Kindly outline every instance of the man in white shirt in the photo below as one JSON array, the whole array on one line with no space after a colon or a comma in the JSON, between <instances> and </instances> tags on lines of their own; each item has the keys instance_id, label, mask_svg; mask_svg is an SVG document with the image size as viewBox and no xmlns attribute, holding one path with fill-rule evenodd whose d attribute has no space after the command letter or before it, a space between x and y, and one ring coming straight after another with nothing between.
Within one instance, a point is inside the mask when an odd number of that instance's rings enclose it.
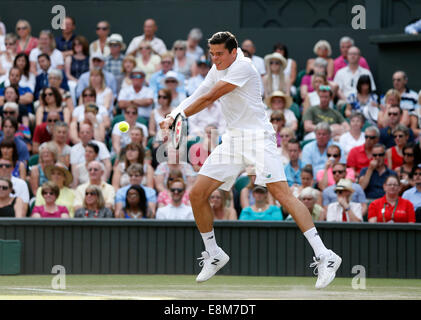
<instances>
[{"instance_id":1,"label":"man in white shirt","mask_svg":"<svg viewBox=\"0 0 421 320\"><path fill-rule=\"evenodd\" d=\"M127 49L126 53L127 55L137 50L142 40L146 40L150 42L152 48L157 54L161 55L167 51L166 45L165 45L164 41L159 38L155 36L156 30L157 32L157 27L156 23L154 19L147 19L144 23L143 29L145 34L136 37L132 39Z\"/></svg>"},{"instance_id":2,"label":"man in white shirt","mask_svg":"<svg viewBox=\"0 0 421 320\"><path fill-rule=\"evenodd\" d=\"M325 247L315 227L308 209L292 193L288 185L283 166L279 159L274 128L266 115L259 85L260 75L249 59L245 58L234 35L227 31L215 33L209 40L209 52L214 63L206 78L194 94L186 99L160 123L161 130L168 132L178 114L187 117L194 115L219 99L229 129L222 139L222 143L214 149L201 168L189 195L197 226L201 234L205 247L201 260L202 269L196 279L197 283L207 281L229 261L229 257L216 242L213 224L213 213L209 203L210 194L218 188L227 191L231 190L239 174L249 165L256 165L256 184L265 186L286 210L291 213L294 219L315 252L315 256L313 266L318 268L318 278L315 288L325 288L333 279L343 259Z\"/></svg>"},{"instance_id":3,"label":"man in white shirt","mask_svg":"<svg viewBox=\"0 0 421 320\"><path fill-rule=\"evenodd\" d=\"M156 213L156 220L194 220L193 212L191 207L186 205L182 203L182 199L185 192L185 188L186 186L182 178L176 178L171 182L170 187L171 204L164 207L159 208Z\"/></svg>"},{"instance_id":4,"label":"man in white shirt","mask_svg":"<svg viewBox=\"0 0 421 320\"><path fill-rule=\"evenodd\" d=\"M70 156L70 164L75 165L85 163L85 147L89 142L93 142L98 145L99 151L97 159L103 163L105 167L105 177L107 181L110 176L112 168L111 159L110 153L104 143L93 139L94 138L92 125L89 123L81 123L79 126L79 137L81 142L72 146Z\"/></svg>"},{"instance_id":5,"label":"man in white shirt","mask_svg":"<svg viewBox=\"0 0 421 320\"><path fill-rule=\"evenodd\" d=\"M10 179L13 185L14 194L12 194L13 197L17 197L21 198L24 204L23 212L27 212L29 201L29 191L27 183L22 179L12 176L12 173L15 167L14 163L10 159L0 158L0 176L5 178Z\"/></svg>"},{"instance_id":6,"label":"man in white shirt","mask_svg":"<svg viewBox=\"0 0 421 320\"><path fill-rule=\"evenodd\" d=\"M353 93L356 94L357 92L357 86L358 80L361 75L367 75L370 77L372 90L375 92L376 88L373 77L371 73L368 69L363 68L359 65L360 55L361 57L359 48L352 46L348 51L348 55L347 57L349 64L345 67L339 70L336 74L333 81L338 84L339 88L338 93L339 98L344 101L347 101L348 96Z\"/></svg>"},{"instance_id":7,"label":"man in white shirt","mask_svg":"<svg viewBox=\"0 0 421 320\"><path fill-rule=\"evenodd\" d=\"M149 119L153 106L153 100L154 94L153 90L145 86L144 85L145 78L145 74L143 70L137 67L132 71L130 77L132 81L132 85L121 90L118 97L118 105L120 109L125 110L129 106L133 105L138 107L138 116L145 117L143 118Z\"/></svg>"}]
</instances>

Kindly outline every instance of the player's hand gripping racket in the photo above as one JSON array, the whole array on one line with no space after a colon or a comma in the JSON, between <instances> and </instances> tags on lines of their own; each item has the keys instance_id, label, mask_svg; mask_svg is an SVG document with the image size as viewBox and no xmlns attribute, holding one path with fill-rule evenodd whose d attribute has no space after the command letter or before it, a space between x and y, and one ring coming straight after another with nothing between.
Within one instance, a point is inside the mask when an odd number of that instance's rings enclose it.
<instances>
[{"instance_id":1,"label":"player's hand gripping racket","mask_svg":"<svg viewBox=\"0 0 421 320\"><path fill-rule=\"evenodd\" d=\"M179 113L174 120L173 124L171 125L170 129L172 129L172 141L173 147L177 150L178 150L184 137L186 136L187 131L187 127L186 118L180 113Z\"/></svg>"}]
</instances>

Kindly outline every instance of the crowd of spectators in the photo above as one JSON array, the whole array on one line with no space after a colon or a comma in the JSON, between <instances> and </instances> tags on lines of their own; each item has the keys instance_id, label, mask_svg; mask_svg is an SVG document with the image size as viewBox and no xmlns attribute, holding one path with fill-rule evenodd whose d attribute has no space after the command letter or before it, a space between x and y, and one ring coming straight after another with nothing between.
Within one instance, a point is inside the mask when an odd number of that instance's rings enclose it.
<instances>
[{"instance_id":1,"label":"crowd of spectators","mask_svg":"<svg viewBox=\"0 0 421 320\"><path fill-rule=\"evenodd\" d=\"M17 21L14 32L7 32L4 23L0 28L0 217L162 219L194 219L189 194L198 172L211 151L219 144L227 128L218 100L188 120L188 143L176 150L165 142L159 124L170 112L197 89L212 66L208 50L199 46L204 35L198 27L171 44L162 39L154 19L145 19L142 34L131 39L124 39L124 35L113 33L109 21L99 21L96 26L96 39L90 43L85 36L78 34L76 20L67 16L59 36L46 29L33 36L30 23L22 19ZM300 67L285 44L274 42L272 51L261 57L252 39L241 39L241 51L251 60L261 77L261 90L268 117L275 131L280 160L284 164L287 180L293 194L304 203L315 221L358 222L421 222L421 92L414 91L405 70L396 70L390 80L390 90L378 92L369 63L353 39L344 35L337 44L340 52L338 57L332 57L332 44L322 39L315 42L313 53L309 52L306 64ZM231 191L214 190L209 200L216 220L291 220L291 215L275 201L266 188L255 184L257 170L249 165L238 178ZM130 130L123 134L116 125L123 120L130 124Z\"/></svg>"}]
</instances>

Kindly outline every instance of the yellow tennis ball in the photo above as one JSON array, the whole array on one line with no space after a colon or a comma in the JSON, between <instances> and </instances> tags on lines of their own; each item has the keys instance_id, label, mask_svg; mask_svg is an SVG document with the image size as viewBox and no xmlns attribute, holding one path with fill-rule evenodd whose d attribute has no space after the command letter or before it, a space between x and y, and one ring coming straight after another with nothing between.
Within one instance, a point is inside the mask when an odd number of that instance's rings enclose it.
<instances>
[{"instance_id":1,"label":"yellow tennis ball","mask_svg":"<svg viewBox=\"0 0 421 320\"><path fill-rule=\"evenodd\" d=\"M130 129L130 125L126 121L122 121L120 122L119 122L118 126L119 130L123 133L125 133Z\"/></svg>"}]
</instances>

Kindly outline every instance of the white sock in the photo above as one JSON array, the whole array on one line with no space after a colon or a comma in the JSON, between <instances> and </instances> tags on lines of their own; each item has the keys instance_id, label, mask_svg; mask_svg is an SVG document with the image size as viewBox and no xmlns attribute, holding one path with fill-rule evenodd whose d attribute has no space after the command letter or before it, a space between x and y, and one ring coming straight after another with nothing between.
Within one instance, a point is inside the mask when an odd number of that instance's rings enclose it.
<instances>
[{"instance_id":1,"label":"white sock","mask_svg":"<svg viewBox=\"0 0 421 320\"><path fill-rule=\"evenodd\" d=\"M313 227L305 232L304 235L305 236L312 247L314 251L316 257L318 257L327 253L329 251L328 250L323 243L315 227Z\"/></svg>"},{"instance_id":2,"label":"white sock","mask_svg":"<svg viewBox=\"0 0 421 320\"><path fill-rule=\"evenodd\" d=\"M207 233L201 233L202 238L205 246L205 250L212 256L216 255L219 251L219 248L216 242L215 235L214 236L214 231L212 228L212 231Z\"/></svg>"}]
</instances>

